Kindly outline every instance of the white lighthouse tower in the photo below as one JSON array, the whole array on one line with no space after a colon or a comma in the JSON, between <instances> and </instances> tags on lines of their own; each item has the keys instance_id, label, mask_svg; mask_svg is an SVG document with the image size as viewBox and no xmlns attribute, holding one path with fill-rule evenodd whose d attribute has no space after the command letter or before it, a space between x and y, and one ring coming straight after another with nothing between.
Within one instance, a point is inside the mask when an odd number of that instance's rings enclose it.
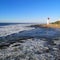
<instances>
[{"instance_id":1,"label":"white lighthouse tower","mask_svg":"<svg viewBox=\"0 0 60 60\"><path fill-rule=\"evenodd\" d=\"M47 20L47 25L51 24L50 23L49 19L50 20L49 16Z\"/></svg>"}]
</instances>

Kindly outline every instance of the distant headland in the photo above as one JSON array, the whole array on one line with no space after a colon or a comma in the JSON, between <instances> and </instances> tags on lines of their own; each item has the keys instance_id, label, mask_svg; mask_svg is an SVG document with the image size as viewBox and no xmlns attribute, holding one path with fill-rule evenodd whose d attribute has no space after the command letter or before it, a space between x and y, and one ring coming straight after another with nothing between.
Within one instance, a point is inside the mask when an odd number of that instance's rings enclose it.
<instances>
[{"instance_id":1,"label":"distant headland","mask_svg":"<svg viewBox=\"0 0 60 60\"><path fill-rule=\"evenodd\" d=\"M48 24L41 24L33 25L30 27L37 27L48 28L60 28L60 21L56 21Z\"/></svg>"}]
</instances>

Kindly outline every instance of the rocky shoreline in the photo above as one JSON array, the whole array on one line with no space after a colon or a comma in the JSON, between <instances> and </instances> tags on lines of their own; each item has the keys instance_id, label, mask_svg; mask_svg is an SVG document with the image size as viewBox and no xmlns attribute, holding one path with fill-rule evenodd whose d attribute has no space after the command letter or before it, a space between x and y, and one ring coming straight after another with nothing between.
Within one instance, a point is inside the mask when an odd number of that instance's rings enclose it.
<instances>
[{"instance_id":1,"label":"rocky shoreline","mask_svg":"<svg viewBox=\"0 0 60 60\"><path fill-rule=\"evenodd\" d=\"M11 59L16 60L60 60L60 30L58 29L53 28L37 27L35 25L35 29L30 30L26 31L21 31L18 33L16 33L9 35L1 37L0 38L0 60L4 59L5 60L13 60ZM33 27L32 25L31 27Z\"/></svg>"},{"instance_id":2,"label":"rocky shoreline","mask_svg":"<svg viewBox=\"0 0 60 60\"><path fill-rule=\"evenodd\" d=\"M45 60L43 59L48 60L59 60L60 58L60 44L56 43L56 41L60 41L60 37L58 40L52 40L50 41L44 38L39 39L41 38L29 38L31 39L21 40L24 42L16 42L12 44L7 48L5 49L1 49L0 52L0 59L2 59L9 60L7 59L13 60L11 59L16 60L22 59L21 60L23 59L24 60Z\"/></svg>"},{"instance_id":3,"label":"rocky shoreline","mask_svg":"<svg viewBox=\"0 0 60 60\"><path fill-rule=\"evenodd\" d=\"M50 25L44 24L38 24L36 25L31 25L31 27L33 27L38 28L36 27L40 28L38 27L43 28L55 28L60 29L60 24L48 24Z\"/></svg>"}]
</instances>

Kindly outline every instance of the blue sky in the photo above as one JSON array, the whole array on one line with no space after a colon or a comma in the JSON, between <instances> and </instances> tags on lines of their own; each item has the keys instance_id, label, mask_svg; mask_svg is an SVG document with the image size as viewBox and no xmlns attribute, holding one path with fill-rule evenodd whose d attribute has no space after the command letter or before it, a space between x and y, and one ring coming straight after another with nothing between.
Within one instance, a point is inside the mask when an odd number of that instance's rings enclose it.
<instances>
[{"instance_id":1,"label":"blue sky","mask_svg":"<svg viewBox=\"0 0 60 60\"><path fill-rule=\"evenodd\" d=\"M59 19L60 19L60 0L0 0L0 22L27 22L31 23L29 22L41 23L45 23L47 19L47 17L51 17L50 18L51 21L55 21Z\"/></svg>"}]
</instances>

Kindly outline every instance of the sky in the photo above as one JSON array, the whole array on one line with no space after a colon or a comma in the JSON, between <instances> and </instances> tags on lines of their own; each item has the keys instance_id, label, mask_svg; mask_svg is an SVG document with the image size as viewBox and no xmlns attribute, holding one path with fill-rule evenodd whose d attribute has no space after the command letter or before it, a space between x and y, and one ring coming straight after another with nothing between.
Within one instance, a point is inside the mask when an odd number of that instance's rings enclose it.
<instances>
[{"instance_id":1,"label":"sky","mask_svg":"<svg viewBox=\"0 0 60 60\"><path fill-rule=\"evenodd\" d=\"M48 17L49 17L51 22L54 21L59 20L60 18L60 0L0 0L0 22L15 22L22 23L20 22L24 23L24 22L28 23L26 22L30 23L34 22L35 23L46 23Z\"/></svg>"}]
</instances>

